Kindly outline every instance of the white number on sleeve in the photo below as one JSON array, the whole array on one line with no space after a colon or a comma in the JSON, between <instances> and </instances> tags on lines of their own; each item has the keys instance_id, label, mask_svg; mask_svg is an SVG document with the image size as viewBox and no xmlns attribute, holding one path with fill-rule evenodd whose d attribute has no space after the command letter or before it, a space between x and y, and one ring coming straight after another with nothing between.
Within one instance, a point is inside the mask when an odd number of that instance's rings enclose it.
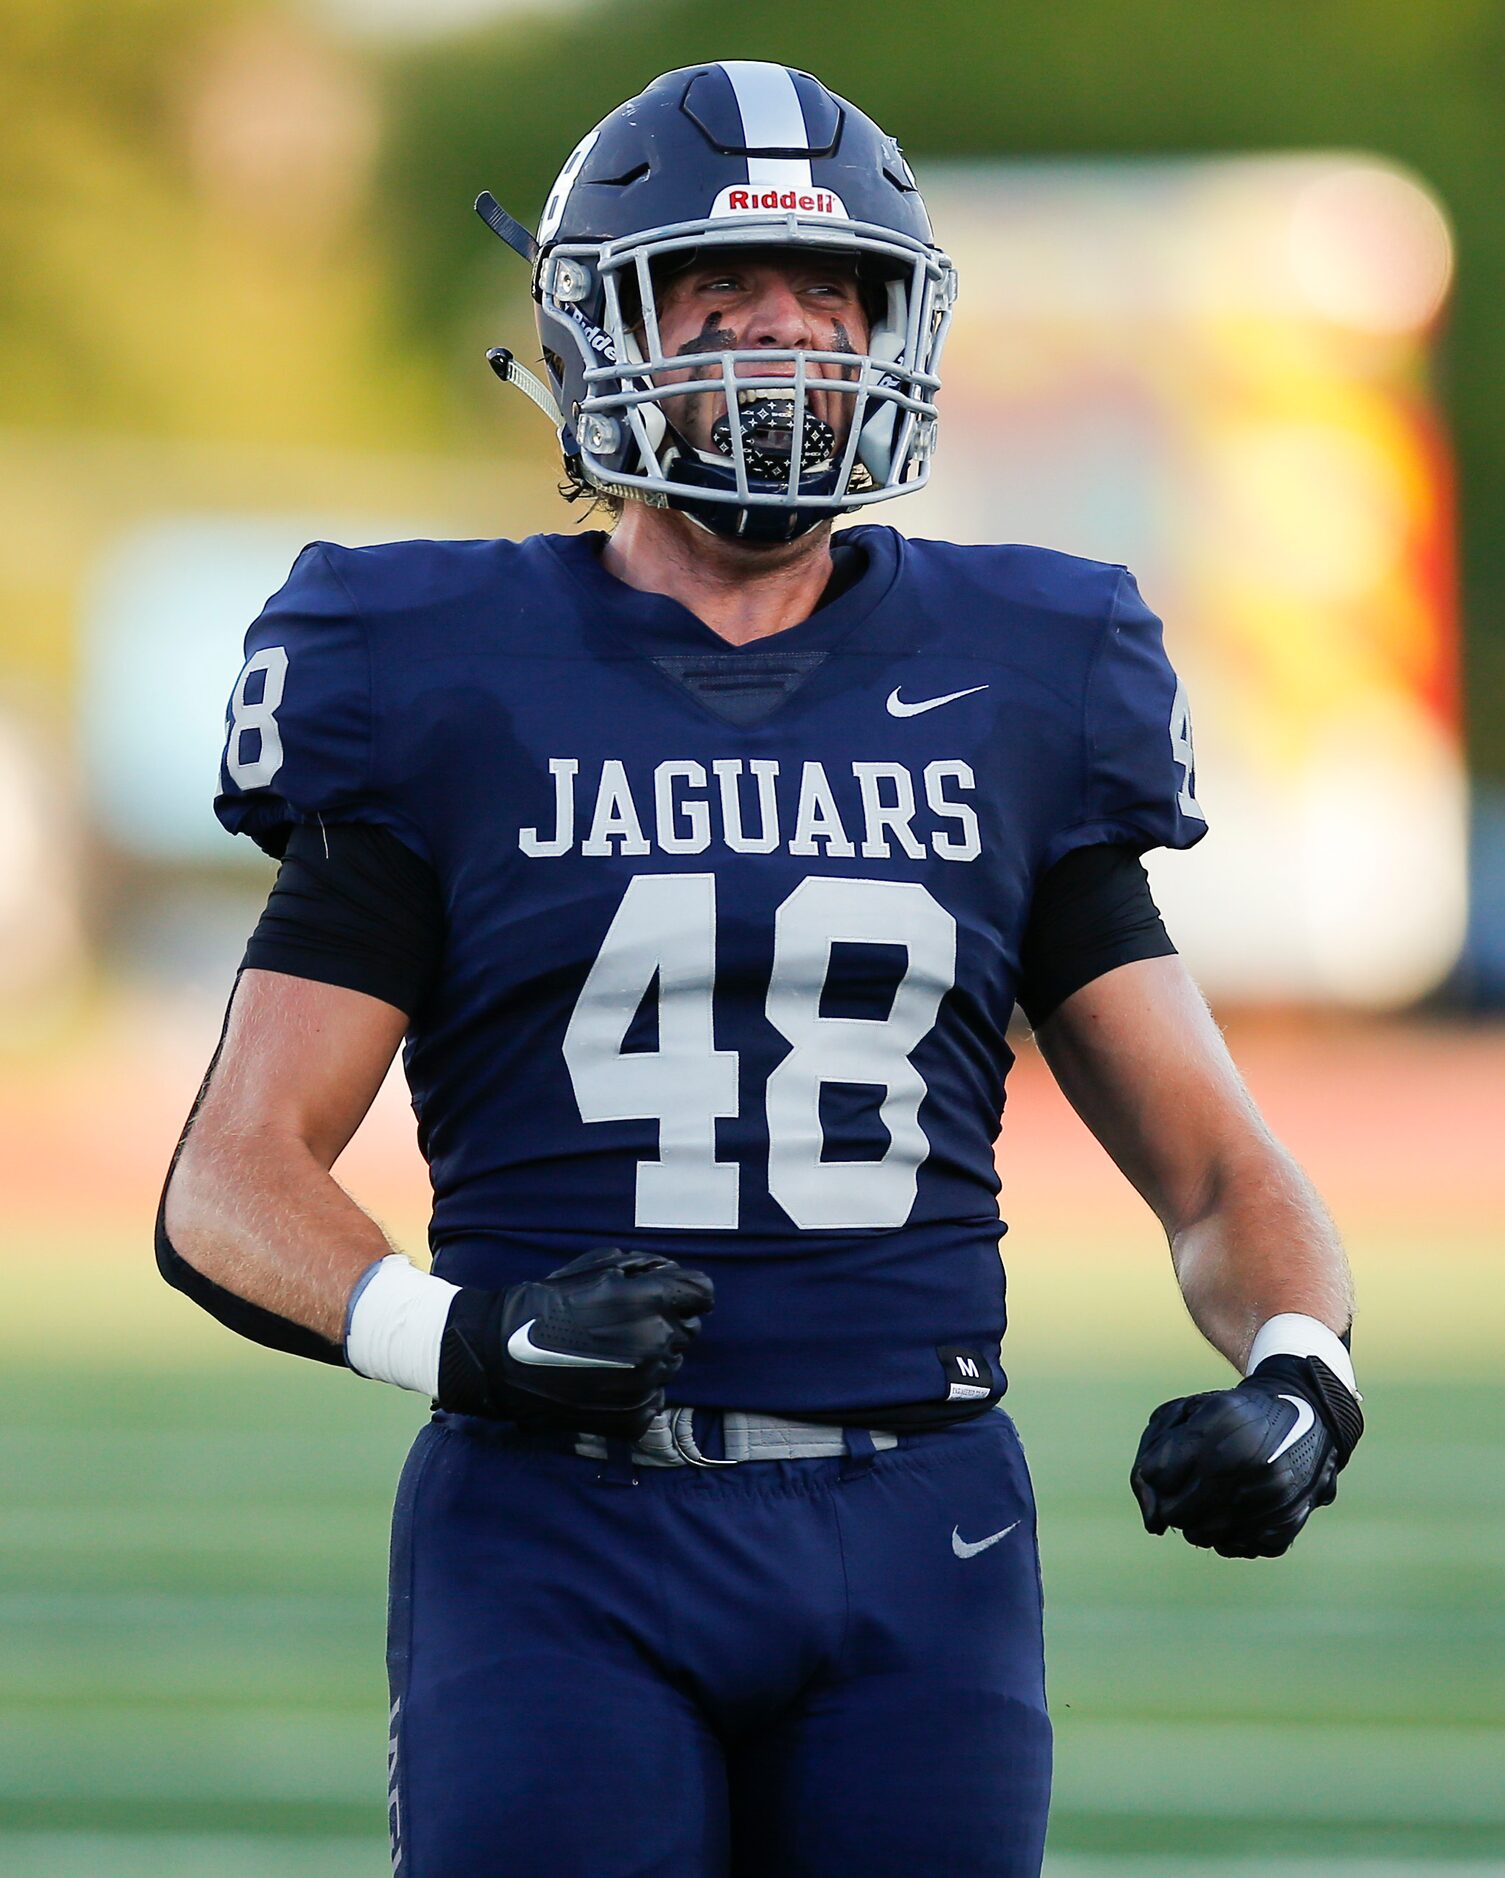
<instances>
[{"instance_id":1,"label":"white number on sleeve","mask_svg":"<svg viewBox=\"0 0 1505 1878\"><path fill-rule=\"evenodd\" d=\"M284 753L275 713L283 699L289 657L284 646L270 646L253 655L243 668L232 695L227 733L226 768L238 788L245 790L268 786L282 766ZM247 700L248 682L257 674L264 675L260 696L254 703ZM248 733L256 733L255 756L249 760L245 759L243 740Z\"/></svg>"},{"instance_id":2,"label":"white number on sleeve","mask_svg":"<svg viewBox=\"0 0 1505 1878\"><path fill-rule=\"evenodd\" d=\"M1195 798L1195 764L1190 709L1184 685L1178 679L1173 701L1169 728L1173 759L1184 773L1177 800L1183 814L1201 821L1206 819Z\"/></svg>"},{"instance_id":3,"label":"white number on sleeve","mask_svg":"<svg viewBox=\"0 0 1505 1878\"><path fill-rule=\"evenodd\" d=\"M588 974L567 1028L563 1047L581 1117L586 1123L658 1118L659 1159L637 1164L635 1220L638 1227L735 1229L738 1223L738 1169L715 1159L715 1119L738 1114L737 1053L714 1048L712 1004L715 942L715 880L710 874L639 875L632 879ZM632 1020L657 979L658 1048L651 1052L625 1052L623 1046Z\"/></svg>"},{"instance_id":4,"label":"white number on sleeve","mask_svg":"<svg viewBox=\"0 0 1505 1878\"><path fill-rule=\"evenodd\" d=\"M917 1118L927 1088L909 1057L936 1021L940 1002L955 980L956 928L952 917L920 884L809 876L776 913L774 954L766 1000L767 1018L793 1047L768 1078L769 1192L798 1228L807 1230L895 1227L908 1219L929 1145ZM631 880L587 977L567 1027L563 1048L578 1107L585 1123L652 1118L659 1123L659 1156L637 1166L635 1222L639 1227L734 1230L739 1222L738 1168L715 1159L715 1121L739 1114L738 1053L715 1049L713 1029L716 923L715 880L711 874L638 875ZM820 1004L834 945L844 941L903 946L907 960L891 1009L883 1019L821 1017ZM821 1088L832 1081L879 1086L888 1147L875 1161L825 1163L820 1115ZM658 1049L628 1052L623 1047L635 1014L656 985Z\"/></svg>"}]
</instances>

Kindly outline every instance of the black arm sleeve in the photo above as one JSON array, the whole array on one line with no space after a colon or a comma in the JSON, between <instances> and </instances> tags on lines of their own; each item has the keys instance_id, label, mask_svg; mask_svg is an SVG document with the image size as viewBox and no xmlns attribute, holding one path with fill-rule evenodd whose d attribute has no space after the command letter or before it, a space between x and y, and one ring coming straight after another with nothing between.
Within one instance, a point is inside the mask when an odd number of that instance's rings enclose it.
<instances>
[{"instance_id":1,"label":"black arm sleeve","mask_svg":"<svg viewBox=\"0 0 1505 1878\"><path fill-rule=\"evenodd\" d=\"M433 869L390 831L373 825L335 824L327 826L297 825L290 830L280 870L265 909L247 947L242 967L273 971L356 990L379 998L411 1016L419 1008L436 977L445 936L441 889Z\"/></svg>"},{"instance_id":2,"label":"black arm sleeve","mask_svg":"<svg viewBox=\"0 0 1505 1878\"><path fill-rule=\"evenodd\" d=\"M1037 885L1021 952L1021 976L1016 1000L1036 1029L1075 991L1121 964L1176 953L1153 901L1144 868L1135 849L1125 845L1096 845L1071 851L1047 871Z\"/></svg>"}]
</instances>

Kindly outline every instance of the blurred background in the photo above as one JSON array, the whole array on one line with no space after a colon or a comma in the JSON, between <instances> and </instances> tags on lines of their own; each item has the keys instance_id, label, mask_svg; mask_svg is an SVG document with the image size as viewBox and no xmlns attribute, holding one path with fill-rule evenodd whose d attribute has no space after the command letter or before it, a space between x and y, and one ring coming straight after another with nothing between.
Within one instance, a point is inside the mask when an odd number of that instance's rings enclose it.
<instances>
[{"instance_id":1,"label":"blurred background","mask_svg":"<svg viewBox=\"0 0 1505 1878\"><path fill-rule=\"evenodd\" d=\"M0 1273L0 1449L0 1870L21 1874L358 1873L384 1869L383 1545L389 1496L420 1402L238 1344L156 1281L149 1244L157 1190L271 866L212 819L215 764L242 631L306 542L568 530L549 429L485 370L489 343L535 356L525 271L470 213L482 186L529 223L579 132L660 70L713 57L775 58L813 69L900 136L961 275L935 484L882 516L910 533L1040 542L1134 567L1192 694L1209 841L1153 865L1157 894L1272 1122L1322 1184L1349 1240L1362 1296L1356 1350L1372 1429L1341 1498L1281 1563L1228 1563L1141 1534L1124 1478L1145 1413L1162 1397L1224 1380L1181 1312L1157 1230L1022 1047L1004 1140L1014 1409L1039 1478L1060 1773L1049 1870L1057 1877L1505 1872L1505 1284L1498 1261L1505 1200L1505 244L1502 8L1493 0L1224 0L1018 0L1005 12L770 0L728 16L675 0L535 5L479 0L11 0L0 73ZM339 1171L411 1250L422 1252L425 1186L400 1088L390 1086Z\"/></svg>"}]
</instances>

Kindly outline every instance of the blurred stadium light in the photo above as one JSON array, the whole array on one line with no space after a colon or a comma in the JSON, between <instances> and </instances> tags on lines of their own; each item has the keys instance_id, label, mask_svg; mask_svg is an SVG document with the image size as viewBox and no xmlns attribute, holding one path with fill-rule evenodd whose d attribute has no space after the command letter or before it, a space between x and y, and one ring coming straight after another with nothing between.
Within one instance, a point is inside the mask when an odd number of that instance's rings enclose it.
<instances>
[{"instance_id":1,"label":"blurred stadium light","mask_svg":"<svg viewBox=\"0 0 1505 1878\"><path fill-rule=\"evenodd\" d=\"M1150 864L1172 929L1215 999L1400 1006L1434 989L1457 959L1466 917L1467 790L1460 734L1449 456L1426 385L1427 342L1449 291L1453 250L1443 211L1415 178L1372 157L1337 156L924 168L926 192L940 237L959 264L963 297L945 363L944 438L932 487L894 512L907 533L1037 542L1131 566L1166 623L1171 651L1188 682L1203 761L1197 787L1215 836L1192 854Z\"/></svg>"}]
</instances>

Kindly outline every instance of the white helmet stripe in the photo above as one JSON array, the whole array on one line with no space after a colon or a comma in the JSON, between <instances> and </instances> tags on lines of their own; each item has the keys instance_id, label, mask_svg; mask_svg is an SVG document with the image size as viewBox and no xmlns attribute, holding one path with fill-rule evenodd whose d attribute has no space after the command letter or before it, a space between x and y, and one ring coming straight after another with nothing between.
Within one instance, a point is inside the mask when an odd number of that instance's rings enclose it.
<instances>
[{"instance_id":1,"label":"white helmet stripe","mask_svg":"<svg viewBox=\"0 0 1505 1878\"><path fill-rule=\"evenodd\" d=\"M776 148L806 148L809 141L800 100L790 72L784 66L768 62L724 61L720 65L732 85L742 123L745 144L751 147ZM748 157L748 184L782 190L811 190L812 180L809 158Z\"/></svg>"}]
</instances>

